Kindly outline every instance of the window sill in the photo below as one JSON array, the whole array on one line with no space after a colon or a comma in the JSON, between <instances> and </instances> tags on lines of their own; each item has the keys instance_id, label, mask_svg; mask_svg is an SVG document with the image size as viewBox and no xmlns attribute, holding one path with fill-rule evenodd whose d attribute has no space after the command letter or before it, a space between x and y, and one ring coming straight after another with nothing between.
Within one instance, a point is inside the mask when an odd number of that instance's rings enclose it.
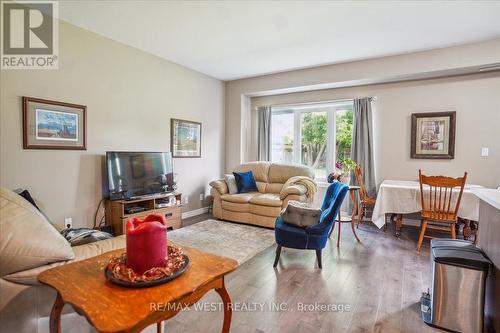
<instances>
[{"instance_id":1,"label":"window sill","mask_svg":"<svg viewBox=\"0 0 500 333\"><path fill-rule=\"evenodd\" d=\"M320 188L326 188L331 184L323 180L318 180L320 181L316 181L317 186Z\"/></svg>"}]
</instances>

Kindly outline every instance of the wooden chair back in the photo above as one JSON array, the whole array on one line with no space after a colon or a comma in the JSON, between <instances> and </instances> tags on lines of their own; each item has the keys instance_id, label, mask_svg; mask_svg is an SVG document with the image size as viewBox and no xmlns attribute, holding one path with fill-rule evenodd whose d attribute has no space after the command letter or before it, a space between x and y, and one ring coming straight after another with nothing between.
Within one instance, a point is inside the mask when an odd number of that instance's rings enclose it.
<instances>
[{"instance_id":1,"label":"wooden chair back","mask_svg":"<svg viewBox=\"0 0 500 333\"><path fill-rule=\"evenodd\" d=\"M465 172L463 177L455 178L443 176L428 176L422 175L421 170L419 170L419 175L421 199L422 211L429 215L427 216L434 220L452 221L450 220L456 221L459 207L467 176L467 172ZM424 191L424 184L425 186L425 194Z\"/></svg>"},{"instance_id":2,"label":"wooden chair back","mask_svg":"<svg viewBox=\"0 0 500 333\"><path fill-rule=\"evenodd\" d=\"M357 166L354 171L355 178L358 185L360 187L359 192L359 196L360 200L364 201L365 199L369 197L366 188L363 178L363 175L360 166Z\"/></svg>"}]
</instances>

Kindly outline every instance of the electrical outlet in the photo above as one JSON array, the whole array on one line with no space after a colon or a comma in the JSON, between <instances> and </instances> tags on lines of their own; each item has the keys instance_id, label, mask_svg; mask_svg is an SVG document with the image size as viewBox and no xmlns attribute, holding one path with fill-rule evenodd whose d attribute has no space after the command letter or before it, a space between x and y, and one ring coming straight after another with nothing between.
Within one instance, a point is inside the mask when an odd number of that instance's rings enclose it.
<instances>
[{"instance_id":1,"label":"electrical outlet","mask_svg":"<svg viewBox=\"0 0 500 333\"><path fill-rule=\"evenodd\" d=\"M66 218L64 219L65 227L65 228L70 229L68 228L72 228L72 218Z\"/></svg>"},{"instance_id":2,"label":"electrical outlet","mask_svg":"<svg viewBox=\"0 0 500 333\"><path fill-rule=\"evenodd\" d=\"M487 148L483 147L481 150L481 156L484 157L485 157L489 156L489 148L485 147Z\"/></svg>"},{"instance_id":3,"label":"electrical outlet","mask_svg":"<svg viewBox=\"0 0 500 333\"><path fill-rule=\"evenodd\" d=\"M204 193L200 193L200 201L203 201L204 199Z\"/></svg>"},{"instance_id":4,"label":"electrical outlet","mask_svg":"<svg viewBox=\"0 0 500 333\"><path fill-rule=\"evenodd\" d=\"M184 204L188 204L189 203L189 199L186 195L184 198Z\"/></svg>"}]
</instances>

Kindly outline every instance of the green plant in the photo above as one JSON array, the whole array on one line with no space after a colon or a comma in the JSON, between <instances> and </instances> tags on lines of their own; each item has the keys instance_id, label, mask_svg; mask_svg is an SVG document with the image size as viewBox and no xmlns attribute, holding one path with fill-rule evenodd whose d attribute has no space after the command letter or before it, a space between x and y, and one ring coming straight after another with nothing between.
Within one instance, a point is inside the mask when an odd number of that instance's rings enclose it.
<instances>
[{"instance_id":1,"label":"green plant","mask_svg":"<svg viewBox=\"0 0 500 333\"><path fill-rule=\"evenodd\" d=\"M357 164L354 160L347 158L348 159L344 159L341 161L342 165L342 170L345 172L350 172L354 170L357 166Z\"/></svg>"}]
</instances>

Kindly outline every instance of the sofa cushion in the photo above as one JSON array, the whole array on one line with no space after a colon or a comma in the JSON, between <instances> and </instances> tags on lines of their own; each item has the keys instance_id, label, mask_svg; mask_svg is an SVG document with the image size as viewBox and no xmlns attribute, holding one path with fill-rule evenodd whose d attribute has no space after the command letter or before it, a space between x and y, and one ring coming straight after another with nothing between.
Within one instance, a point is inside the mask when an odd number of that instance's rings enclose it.
<instances>
[{"instance_id":1,"label":"sofa cushion","mask_svg":"<svg viewBox=\"0 0 500 333\"><path fill-rule=\"evenodd\" d=\"M279 194L269 193L265 194L261 194L254 196L250 199L250 203L255 205L259 205L275 207L281 207L282 203L280 199Z\"/></svg>"},{"instance_id":2,"label":"sofa cushion","mask_svg":"<svg viewBox=\"0 0 500 333\"><path fill-rule=\"evenodd\" d=\"M270 183L285 183L289 179L294 176L306 176L310 178L314 179L314 170L306 166L298 165L281 164L277 163L272 163L269 168L268 181Z\"/></svg>"},{"instance_id":3,"label":"sofa cushion","mask_svg":"<svg viewBox=\"0 0 500 333\"><path fill-rule=\"evenodd\" d=\"M284 183L268 183L266 187L266 193L278 193L278 194L282 191Z\"/></svg>"},{"instance_id":4,"label":"sofa cushion","mask_svg":"<svg viewBox=\"0 0 500 333\"><path fill-rule=\"evenodd\" d=\"M17 194L5 188L0 188L0 276L6 275L16 272L60 261L70 260L74 258L74 254L70 245L34 206Z\"/></svg>"},{"instance_id":5,"label":"sofa cushion","mask_svg":"<svg viewBox=\"0 0 500 333\"><path fill-rule=\"evenodd\" d=\"M223 201L227 201L237 203L249 203L252 197L261 194L258 192L248 192L250 193L230 194L225 194L221 196L221 200Z\"/></svg>"},{"instance_id":6,"label":"sofa cushion","mask_svg":"<svg viewBox=\"0 0 500 333\"><path fill-rule=\"evenodd\" d=\"M258 191L258 192L262 193L266 193L266 191L267 183L262 182L258 182L258 180L256 183Z\"/></svg>"},{"instance_id":7,"label":"sofa cushion","mask_svg":"<svg viewBox=\"0 0 500 333\"><path fill-rule=\"evenodd\" d=\"M233 174L236 180L236 182L238 189L238 193L241 193L254 192L258 191L256 183L252 171L247 171L249 172L233 172Z\"/></svg>"}]
</instances>

